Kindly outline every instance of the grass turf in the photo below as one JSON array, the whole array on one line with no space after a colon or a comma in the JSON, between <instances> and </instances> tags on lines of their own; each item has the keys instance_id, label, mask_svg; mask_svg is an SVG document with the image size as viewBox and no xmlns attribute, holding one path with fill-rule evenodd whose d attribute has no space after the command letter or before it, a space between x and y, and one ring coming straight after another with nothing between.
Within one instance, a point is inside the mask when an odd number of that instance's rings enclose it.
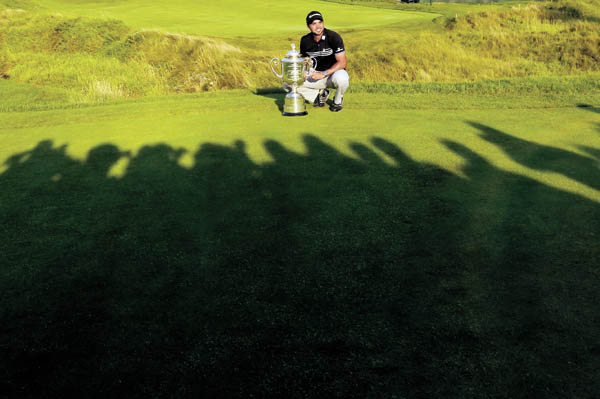
<instances>
[{"instance_id":1,"label":"grass turf","mask_svg":"<svg viewBox=\"0 0 600 399\"><path fill-rule=\"evenodd\" d=\"M234 91L73 109L1 113L0 234L0 282L2 390L12 397L54 397L64 395L148 397L331 397L529 397L536 396L593 398L598 390L598 323L600 200L599 112L594 95L580 97L580 107L514 109L450 108L464 97L450 94L444 108L405 109L393 102L396 95L348 94L346 109L340 114L311 109L308 118L285 118L278 113L282 95Z\"/></svg>"},{"instance_id":2,"label":"grass turf","mask_svg":"<svg viewBox=\"0 0 600 399\"><path fill-rule=\"evenodd\" d=\"M431 13L415 12L407 13L393 12L389 10L360 6L351 6L312 0L307 1L291 0L283 2L270 0L250 0L246 1L224 0L218 2L190 0L181 0L170 2L136 0L123 2L89 1L38 0L39 5L49 10L62 12L70 15L120 19L133 28L156 29L163 31L222 37L233 37L237 36L250 37L280 36L288 34L296 35L306 29L304 18L309 11L319 9L326 17L329 28L355 29L404 23L412 24L414 20L419 20L424 24L434 19Z\"/></svg>"},{"instance_id":3,"label":"grass turf","mask_svg":"<svg viewBox=\"0 0 600 399\"><path fill-rule=\"evenodd\" d=\"M310 109L308 118L281 117L282 94L272 90L237 91L119 101L99 106L76 101L63 89L0 81L0 345L0 392L9 397L279 397L520 398L543 397L597 398L600 332L598 328L600 199L600 116L597 81L594 75L450 84L397 85L385 83L353 85L341 114ZM197 16L199 3L181 1L168 6L138 2L39 1L51 10L119 18L138 28L161 25L163 30L214 32L215 21ZM268 27L290 35L292 13L271 24L226 26L223 35L262 35ZM236 12L220 3L204 10L236 18L256 2L236 3ZM326 12L321 3L289 2L295 22L310 7ZM376 30L347 33L346 37L378 36ZM419 25L409 18L399 23L416 33ZM279 50L284 35L270 45ZM12 7L33 2L13 0Z\"/></svg>"},{"instance_id":4,"label":"grass turf","mask_svg":"<svg viewBox=\"0 0 600 399\"><path fill-rule=\"evenodd\" d=\"M267 37L257 37L250 17L241 11L238 16L248 22L236 26L239 32L228 31L225 25L219 37L194 36L146 30L134 31L122 21L71 17L29 7L30 11L10 9L1 11L0 38L0 74L2 78L35 85L57 86L65 90L70 102L102 102L128 98L160 96L171 93L194 92L228 88L262 88L273 84L273 76L265 63L275 55L282 55L292 42L297 41L304 28L284 34L275 30ZM346 42L349 56L349 71L354 83L403 82L444 82L477 81L503 78L581 75L598 72L598 19L592 6L573 0L559 3L547 2L523 6L511 4L476 6L453 5L480 12L465 16L433 18L433 14L415 14L399 10L363 9L384 14L387 18L364 19L365 26L359 28L353 24L359 20L350 18L332 27L341 31ZM151 1L138 15L151 15L158 24L161 5ZM124 3L115 2L103 7L130 22ZM197 7L184 2L175 6L179 13L186 8L189 15L197 13ZM61 2L62 7L90 7L90 2ZM397 16L399 22L382 26L389 16ZM272 18L264 26L288 24ZM357 7L335 4L347 11ZM265 8L268 2L253 3ZM197 24L201 25L205 22L200 17ZM79 15L72 9L70 15Z\"/></svg>"}]
</instances>

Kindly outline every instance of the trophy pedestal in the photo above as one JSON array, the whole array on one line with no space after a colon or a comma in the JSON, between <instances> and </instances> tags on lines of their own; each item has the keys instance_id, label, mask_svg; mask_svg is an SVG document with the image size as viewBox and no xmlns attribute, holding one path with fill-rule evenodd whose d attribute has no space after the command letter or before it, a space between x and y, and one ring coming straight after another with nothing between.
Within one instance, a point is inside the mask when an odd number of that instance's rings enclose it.
<instances>
[{"instance_id":1,"label":"trophy pedestal","mask_svg":"<svg viewBox=\"0 0 600 399\"><path fill-rule=\"evenodd\" d=\"M283 116L300 116L307 115L305 100L302 95L297 92L298 87L303 84L309 71L316 68L316 60L308 57L302 57L300 53L295 49L295 44L291 44L292 50L288 52L283 60L276 58L271 59L270 66L273 73L282 80L283 86L287 91L289 87L291 90L285 97L283 112ZM280 70L280 72L276 71L276 68Z\"/></svg>"},{"instance_id":2,"label":"trophy pedestal","mask_svg":"<svg viewBox=\"0 0 600 399\"><path fill-rule=\"evenodd\" d=\"M293 90L292 92L288 93L285 97L283 111L283 116L302 116L307 115L305 100L300 94Z\"/></svg>"}]
</instances>

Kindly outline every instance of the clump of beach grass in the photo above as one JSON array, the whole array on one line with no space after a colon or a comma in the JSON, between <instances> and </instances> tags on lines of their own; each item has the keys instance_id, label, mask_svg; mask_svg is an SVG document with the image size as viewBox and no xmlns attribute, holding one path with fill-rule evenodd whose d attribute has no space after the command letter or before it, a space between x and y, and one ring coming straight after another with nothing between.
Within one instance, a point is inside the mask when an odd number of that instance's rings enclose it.
<instances>
[{"instance_id":1,"label":"clump of beach grass","mask_svg":"<svg viewBox=\"0 0 600 399\"><path fill-rule=\"evenodd\" d=\"M377 47L376 43L381 36L374 32L365 36L365 40L372 41L372 45L363 45L353 53L351 65L355 79L367 81L413 81L417 82L436 81L471 81L496 78L579 74L600 71L600 18L595 17L598 12L586 6L580 8L581 2L563 1L516 5L509 8L487 10L446 19L443 32L429 31L411 33L409 39L404 36L385 35L386 48Z\"/></svg>"},{"instance_id":2,"label":"clump of beach grass","mask_svg":"<svg viewBox=\"0 0 600 399\"><path fill-rule=\"evenodd\" d=\"M134 30L120 21L69 17L58 14L46 14L30 8L26 11L19 9L0 10L0 75L18 82L64 88L78 101L103 101L125 98L230 89L270 87L277 84L268 67L268 60L276 54L255 44L259 39L232 40L149 30ZM561 76L586 74L600 71L600 1L561 0L522 4L465 6L469 13L435 18L435 22L407 33L401 28L392 26L370 29L343 31L349 60L348 68L354 83L393 82L458 82L538 76ZM278 44L294 39L281 37L275 40ZM388 6L397 7L390 2L377 2Z\"/></svg>"}]
</instances>

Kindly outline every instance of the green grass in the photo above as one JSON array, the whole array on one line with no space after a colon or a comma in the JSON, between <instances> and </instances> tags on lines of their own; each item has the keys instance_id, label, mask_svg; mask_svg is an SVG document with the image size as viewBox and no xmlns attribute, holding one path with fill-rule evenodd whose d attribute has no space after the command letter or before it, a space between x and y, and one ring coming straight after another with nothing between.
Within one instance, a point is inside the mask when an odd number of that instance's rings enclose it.
<instances>
[{"instance_id":1,"label":"green grass","mask_svg":"<svg viewBox=\"0 0 600 399\"><path fill-rule=\"evenodd\" d=\"M283 94L229 91L70 109L0 113L1 150L0 195L0 293L3 389L9 397L53 397L57 395L187 397L209 396L312 397L341 395L345 397L531 397L548 391L547 397L593 398L600 387L594 375L598 365L598 320L600 203L598 94L574 93L570 104L557 100L550 108L521 99L512 109L497 108L487 95L467 104L463 94L402 92L418 105L435 98L442 102L408 110L397 94L372 93L364 89L348 95L343 113L310 109L306 118L284 118L278 110Z\"/></svg>"},{"instance_id":2,"label":"green grass","mask_svg":"<svg viewBox=\"0 0 600 399\"><path fill-rule=\"evenodd\" d=\"M0 75L21 83L59 87L68 90L71 102L104 102L118 99L223 89L266 88L277 83L266 65L270 57L283 55L291 42L296 42L306 30L292 21L306 4L302 2L285 3L291 12L275 18L276 7L270 7L271 2L244 2L241 11L232 7L223 13L196 3L181 2L167 6L159 2L145 2L145 7L133 7L133 3L51 2L35 7L24 4L25 12L7 8L0 14ZM480 5L435 4L462 12L415 13L402 6L398 10L330 3L321 3L337 9L330 11L334 20L326 24L344 35L349 59L348 70L354 83L401 82L459 82L521 77L580 75L598 72L600 55L599 17L587 3L572 1L541 2L524 5L514 2ZM211 28L207 30L190 28L182 18L179 29L171 29L168 19L164 21L166 28L146 30L170 12L194 16L202 8L208 15L195 17L198 26ZM219 33L212 29L210 15L228 16L229 11L244 20L234 25L224 24ZM256 28L254 14L245 8L252 8L263 12L269 23L261 22L260 26L272 30L268 41ZM143 27L134 18L148 18L147 26ZM53 6L65 11L65 15L52 13ZM278 27L292 30L283 33ZM98 13L99 6L107 13Z\"/></svg>"},{"instance_id":3,"label":"green grass","mask_svg":"<svg viewBox=\"0 0 600 399\"><path fill-rule=\"evenodd\" d=\"M390 82L370 83L359 83L351 85L348 94L371 94L375 96L362 96L361 107L366 107L374 101L371 106L400 109L441 109L542 108L573 107L580 103L596 103L600 87L599 74L590 74L582 76L518 78L457 83L394 83ZM0 82L0 93L6 94L0 97L0 110L5 112L42 110L86 107L104 104L182 102L193 101L197 97L179 95L152 97L143 97L136 99L123 99L118 96L107 97L101 102L91 102L83 96L72 96L68 90L57 88L22 84L6 80ZM282 93L282 88L270 86L251 91L256 94L277 97ZM27 118L14 119L16 114L8 114L4 121L9 126L18 127L28 123ZM201 108L212 110L211 102L204 101ZM384 94L380 99L376 94ZM198 97L205 99L211 96Z\"/></svg>"},{"instance_id":4,"label":"green grass","mask_svg":"<svg viewBox=\"0 0 600 399\"><path fill-rule=\"evenodd\" d=\"M39 4L49 10L58 11L70 15L123 20L126 24L137 29L157 29L163 31L199 35L223 37L241 36L246 37L256 37L294 35L306 30L304 18L310 10L318 9L326 15L328 25L333 29L355 29L400 23L404 21L418 19L424 23L432 19L430 14L416 13L391 13L386 10L356 6L352 7L312 0L306 1L293 0L282 2L270 0L250 0L246 1L226 0L217 2L202 0L180 0L168 2L136 0L123 2L44 0L37 0Z\"/></svg>"},{"instance_id":5,"label":"green grass","mask_svg":"<svg viewBox=\"0 0 600 399\"><path fill-rule=\"evenodd\" d=\"M69 104L69 96L67 91L59 88L40 87L26 84L8 81L0 81L0 92L2 95L0 98L0 110L5 111L16 110L20 109L51 108L65 104Z\"/></svg>"},{"instance_id":6,"label":"green grass","mask_svg":"<svg viewBox=\"0 0 600 399\"><path fill-rule=\"evenodd\" d=\"M597 398L600 343L600 245L600 81L597 68L597 0L544 2L525 7L513 2L486 5L440 4L401 5L391 1L360 1L361 8L332 2L123 2L0 0L0 390L7 398L106 397L415 398ZM310 107L307 118L282 117L283 94L266 63L300 37L304 13L313 8L332 16L326 22L343 33L350 58L351 85L340 114ZM385 50L375 44L382 40L393 44Z\"/></svg>"},{"instance_id":7,"label":"green grass","mask_svg":"<svg viewBox=\"0 0 600 399\"><path fill-rule=\"evenodd\" d=\"M475 13L484 10L506 10L515 5L528 3L518 0L503 0L484 2L486 1L479 2L475 1L471 2L454 2L434 1L430 4L428 0L422 1L419 3L404 3L393 0L325 0L323 1L334 3L387 9L404 11L419 12L427 12L433 14L441 15L448 18L452 18L458 15L461 16L471 13Z\"/></svg>"}]
</instances>

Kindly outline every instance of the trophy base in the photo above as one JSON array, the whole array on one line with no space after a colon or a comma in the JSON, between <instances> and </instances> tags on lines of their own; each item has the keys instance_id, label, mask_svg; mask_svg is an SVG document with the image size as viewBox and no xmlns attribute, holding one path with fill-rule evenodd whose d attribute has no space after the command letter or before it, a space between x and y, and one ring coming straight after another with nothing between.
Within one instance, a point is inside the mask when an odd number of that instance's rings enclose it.
<instances>
[{"instance_id":1,"label":"trophy base","mask_svg":"<svg viewBox=\"0 0 600 399\"><path fill-rule=\"evenodd\" d=\"M300 94L295 91L294 87L291 92L287 94L284 101L283 114L285 116L300 116L307 115L305 100Z\"/></svg>"},{"instance_id":2,"label":"trophy base","mask_svg":"<svg viewBox=\"0 0 600 399\"><path fill-rule=\"evenodd\" d=\"M288 112L283 112L283 116L303 116L308 115L308 112L305 111L303 112L292 113Z\"/></svg>"}]
</instances>

